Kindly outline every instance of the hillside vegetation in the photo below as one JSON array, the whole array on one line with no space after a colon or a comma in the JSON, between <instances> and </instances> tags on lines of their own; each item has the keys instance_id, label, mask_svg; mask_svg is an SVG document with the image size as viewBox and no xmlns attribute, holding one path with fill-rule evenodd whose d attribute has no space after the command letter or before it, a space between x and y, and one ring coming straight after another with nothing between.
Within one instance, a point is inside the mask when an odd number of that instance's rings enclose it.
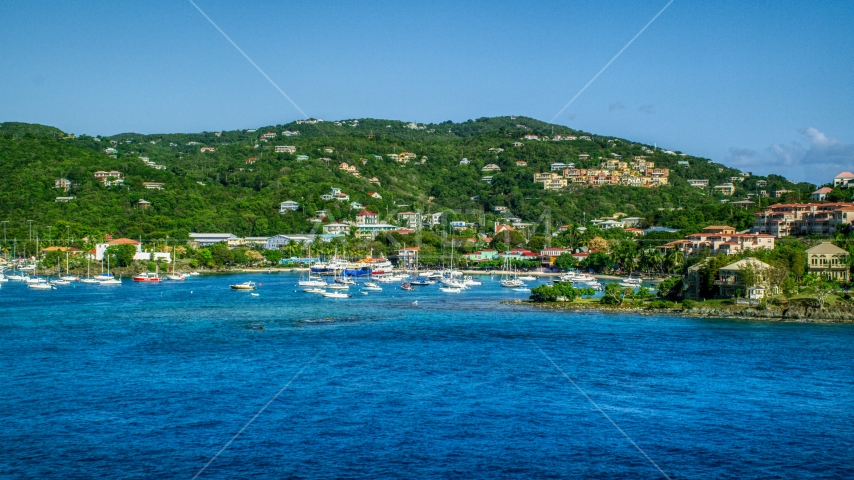
<instances>
[{"instance_id":1,"label":"hillside vegetation","mask_svg":"<svg viewBox=\"0 0 854 480\"><path fill-rule=\"evenodd\" d=\"M366 119L308 124L284 124L237 131L145 135L128 133L106 137L73 137L52 127L18 123L0 123L0 219L7 220L8 237L27 238L29 219L44 238L49 224L55 237L112 234L138 238L186 238L191 231L230 232L240 236L265 236L280 233L305 233L317 226L309 221L318 209L328 210L330 220L352 220L358 211L345 202L324 201L319 197L335 186L388 221L395 221L396 212L410 210L426 212L450 211L446 218L478 222L487 233L499 216L492 212L495 206L507 206L515 217L553 227L621 212L645 218L647 223L678 228L688 234L709 223L727 223L745 229L753 218L750 210L721 203L722 197L689 185L686 179L708 179L711 185L726 182L740 172L703 158L642 151L645 145L618 138L596 135L521 117L500 117L416 126L398 121ZM657 188L613 186L547 192L533 181L533 173L547 171L553 161L572 162L583 168L594 167L614 152L627 160L644 154L659 167L670 168L670 185ZM768 181L763 190L793 189L792 199L804 199L814 186L792 183L783 178L750 176L737 185L735 200L758 190L757 180ZM92 175L97 170L118 170L125 175L125 185L104 188ZM522 141L527 133L551 136L555 134L590 135L592 140L554 141ZM288 199L300 202L300 211L278 214L279 203ZM417 158L405 165L388 158L386 154L412 152ZM73 184L68 192L53 187L55 179L66 178ZM357 166L360 178L338 168L341 161ZM294 145L296 153L275 153L275 145ZM142 182L163 182L164 190L145 190ZM482 166L495 163L502 171L482 173ZM139 156L166 167L160 171L145 164ZM276 132L276 138L264 143L260 138L263 133ZM57 196L77 197L67 203L55 202ZM139 208L140 198L152 203L150 208ZM483 174L494 177L492 185L481 180ZM299 136L283 137L285 131L300 131ZM215 147L216 152L200 152L202 146ZM591 155L588 161L577 160L582 152ZM369 197L367 192L379 192L381 199ZM528 166L516 167L516 160L525 160ZM297 155L308 155L308 161L297 161ZM459 165L462 157L471 160L469 165ZM115 147L115 159L105 152ZM676 164L680 160L690 162L689 167ZM489 152L489 148L502 148L500 153ZM374 176L380 184L368 182Z\"/></svg>"}]
</instances>

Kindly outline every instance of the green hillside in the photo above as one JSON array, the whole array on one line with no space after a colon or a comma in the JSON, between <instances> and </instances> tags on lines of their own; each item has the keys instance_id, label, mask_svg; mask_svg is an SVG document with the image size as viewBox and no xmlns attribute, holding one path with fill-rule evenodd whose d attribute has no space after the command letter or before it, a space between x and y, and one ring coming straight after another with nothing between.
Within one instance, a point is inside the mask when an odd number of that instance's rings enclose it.
<instances>
[{"instance_id":1,"label":"green hillside","mask_svg":"<svg viewBox=\"0 0 854 480\"><path fill-rule=\"evenodd\" d=\"M230 232L240 236L309 232L314 225L308 221L320 209L330 211L330 220L353 219L357 211L346 202L324 201L319 197L335 186L391 222L396 212L410 210L426 212L453 211L447 217L477 222L488 232L498 217L492 207L507 206L514 216L535 222L549 217L553 227L620 212L645 218L651 224L680 228L687 233L710 223L729 223L744 229L751 220L751 211L721 203L721 197L688 185L686 179L709 179L711 185L725 182L740 172L703 158L668 154L656 148L652 155L641 150L653 146L579 131L522 117L495 117L456 123L427 124L411 128L406 122L371 119L298 125L294 123L237 131L142 135L131 133L95 138L86 136L73 138L52 127L17 123L0 123L0 220L7 220L8 237L27 238L29 219L43 237L49 224L53 235L85 236L112 233L137 238L186 238L189 231ZM593 167L614 152L627 160L641 154L670 171L670 185L654 189L616 186L547 192L533 181L533 173L547 171L554 161L572 162L583 168ZM793 189L795 198L811 191L813 185L790 183L783 178L750 176L737 186L736 200L758 189L756 181L765 180L764 190ZM126 176L124 185L104 188L93 176L94 171L116 169ZM551 136L555 134L590 135L593 140L555 141L523 141L522 136L529 133ZM385 155L404 151L415 154L417 159L403 166ZM299 211L279 215L279 202L294 199L302 205ZM68 194L54 187L54 180L66 177L72 184ZM360 178L337 168L342 161L357 166ZM275 145L296 146L296 154L274 152ZM142 182L163 182L164 190L145 190ZM491 162L501 167L501 172L483 173L480 168ZM265 132L276 132L276 138L265 143L260 137ZM159 170L146 165L139 156L166 168ZM57 196L75 196L68 203L54 202ZM151 208L138 208L140 198L152 202ZM494 176L492 185L480 180L484 174ZM299 136L283 137L285 131L300 131ZM202 146L215 147L216 152L199 152ZM116 148L115 159L107 155L106 148ZM367 196L371 191L380 193L382 200ZM581 153L590 154L590 160L578 161ZM516 160L526 160L526 167L516 167ZM308 155L309 161L297 161L297 155ZM489 148L504 148L502 153L489 152ZM690 166L679 166L677 161L688 161ZM463 157L472 162L460 166ZM368 182L376 176L380 185Z\"/></svg>"}]
</instances>

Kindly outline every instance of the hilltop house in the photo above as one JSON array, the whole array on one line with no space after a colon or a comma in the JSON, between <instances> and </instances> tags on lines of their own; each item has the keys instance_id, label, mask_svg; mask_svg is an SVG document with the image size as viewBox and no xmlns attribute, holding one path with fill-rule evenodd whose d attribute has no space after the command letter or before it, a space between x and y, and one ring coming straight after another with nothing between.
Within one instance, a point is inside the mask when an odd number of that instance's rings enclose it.
<instances>
[{"instance_id":1,"label":"hilltop house","mask_svg":"<svg viewBox=\"0 0 854 480\"><path fill-rule=\"evenodd\" d=\"M322 229L324 234L348 235L350 231L350 225L343 223L332 223L323 225Z\"/></svg>"},{"instance_id":2,"label":"hilltop house","mask_svg":"<svg viewBox=\"0 0 854 480\"><path fill-rule=\"evenodd\" d=\"M523 160L517 160L514 164L518 167L523 167L527 166L527 162Z\"/></svg>"},{"instance_id":3,"label":"hilltop house","mask_svg":"<svg viewBox=\"0 0 854 480\"><path fill-rule=\"evenodd\" d=\"M275 146L275 152L278 153L288 153L292 154L296 152L296 147L294 146L286 146L278 145L280 146Z\"/></svg>"},{"instance_id":4,"label":"hilltop house","mask_svg":"<svg viewBox=\"0 0 854 480\"><path fill-rule=\"evenodd\" d=\"M379 220L379 216L377 213L368 211L367 210L361 212L356 215L356 225L371 224L377 224Z\"/></svg>"},{"instance_id":5,"label":"hilltop house","mask_svg":"<svg viewBox=\"0 0 854 480\"><path fill-rule=\"evenodd\" d=\"M498 165L494 164L487 164L486 166L482 167L482 171L486 172L491 171L496 171L500 172L502 170L501 169Z\"/></svg>"},{"instance_id":6,"label":"hilltop house","mask_svg":"<svg viewBox=\"0 0 854 480\"><path fill-rule=\"evenodd\" d=\"M55 202L62 203L66 203L75 199L77 198L74 196L64 196L62 197L55 197Z\"/></svg>"},{"instance_id":7,"label":"hilltop house","mask_svg":"<svg viewBox=\"0 0 854 480\"><path fill-rule=\"evenodd\" d=\"M833 183L834 187L849 188L854 182L854 173L848 172L847 171L839 174L835 177Z\"/></svg>"},{"instance_id":8,"label":"hilltop house","mask_svg":"<svg viewBox=\"0 0 854 480\"><path fill-rule=\"evenodd\" d=\"M142 182L143 186L147 189L154 190L162 190L165 184L161 182Z\"/></svg>"},{"instance_id":9,"label":"hilltop house","mask_svg":"<svg viewBox=\"0 0 854 480\"><path fill-rule=\"evenodd\" d=\"M811 195L811 199L815 201L824 201L827 199L827 195L833 191L833 189L829 187L824 187L814 191Z\"/></svg>"},{"instance_id":10,"label":"hilltop house","mask_svg":"<svg viewBox=\"0 0 854 480\"><path fill-rule=\"evenodd\" d=\"M200 148L200 152L215 152L215 147L209 147L205 146L207 147L202 147Z\"/></svg>"},{"instance_id":11,"label":"hilltop house","mask_svg":"<svg viewBox=\"0 0 854 480\"><path fill-rule=\"evenodd\" d=\"M397 220L403 225L405 225L412 229L418 229L422 222L422 217L420 213L414 212L402 212L397 214Z\"/></svg>"},{"instance_id":12,"label":"hilltop house","mask_svg":"<svg viewBox=\"0 0 854 480\"><path fill-rule=\"evenodd\" d=\"M735 192L735 186L731 183L723 183L725 184L718 185L714 187L714 192L729 196Z\"/></svg>"},{"instance_id":13,"label":"hilltop house","mask_svg":"<svg viewBox=\"0 0 854 480\"><path fill-rule=\"evenodd\" d=\"M290 211L295 211L299 209L299 203L291 200L287 200L289 201L284 201L280 203L279 213L282 214L286 213Z\"/></svg>"},{"instance_id":14,"label":"hilltop house","mask_svg":"<svg viewBox=\"0 0 854 480\"><path fill-rule=\"evenodd\" d=\"M71 186L71 181L65 178L55 179L54 188L55 188L63 189L63 191L68 192Z\"/></svg>"},{"instance_id":15,"label":"hilltop house","mask_svg":"<svg viewBox=\"0 0 854 480\"><path fill-rule=\"evenodd\" d=\"M690 179L686 181L690 184L690 185L695 187L704 188L708 186L709 184L709 180L707 179Z\"/></svg>"}]
</instances>

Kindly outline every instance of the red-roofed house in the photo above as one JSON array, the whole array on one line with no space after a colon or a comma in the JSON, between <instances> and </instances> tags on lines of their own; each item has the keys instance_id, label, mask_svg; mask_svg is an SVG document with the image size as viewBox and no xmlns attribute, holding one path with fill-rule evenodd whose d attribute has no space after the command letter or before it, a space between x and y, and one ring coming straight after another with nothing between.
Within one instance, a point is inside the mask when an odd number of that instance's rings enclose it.
<instances>
[{"instance_id":1,"label":"red-roofed house","mask_svg":"<svg viewBox=\"0 0 854 480\"><path fill-rule=\"evenodd\" d=\"M827 195L833 191L833 189L829 187L824 187L814 191L811 195L811 199L815 201L824 201L827 199Z\"/></svg>"},{"instance_id":2,"label":"red-roofed house","mask_svg":"<svg viewBox=\"0 0 854 480\"><path fill-rule=\"evenodd\" d=\"M367 195L370 197L377 199L382 199L382 197L379 193L375 192L367 192Z\"/></svg>"},{"instance_id":3,"label":"red-roofed house","mask_svg":"<svg viewBox=\"0 0 854 480\"><path fill-rule=\"evenodd\" d=\"M849 188L854 182L854 173L848 172L847 171L839 174L834 178L834 187L838 187Z\"/></svg>"},{"instance_id":4,"label":"red-roofed house","mask_svg":"<svg viewBox=\"0 0 854 480\"><path fill-rule=\"evenodd\" d=\"M362 211L356 215L356 225L372 224L376 224L379 222L379 218L378 214L373 212L367 211Z\"/></svg>"}]
</instances>

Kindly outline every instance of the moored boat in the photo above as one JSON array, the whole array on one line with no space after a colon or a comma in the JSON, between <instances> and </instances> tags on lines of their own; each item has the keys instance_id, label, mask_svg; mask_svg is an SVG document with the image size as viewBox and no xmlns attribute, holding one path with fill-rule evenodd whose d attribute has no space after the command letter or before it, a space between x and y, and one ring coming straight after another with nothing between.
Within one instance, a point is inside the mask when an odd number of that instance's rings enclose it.
<instances>
[{"instance_id":1,"label":"moored boat","mask_svg":"<svg viewBox=\"0 0 854 480\"><path fill-rule=\"evenodd\" d=\"M229 286L233 290L255 290L256 286L255 282L251 281L247 281L239 284L233 284Z\"/></svg>"}]
</instances>

